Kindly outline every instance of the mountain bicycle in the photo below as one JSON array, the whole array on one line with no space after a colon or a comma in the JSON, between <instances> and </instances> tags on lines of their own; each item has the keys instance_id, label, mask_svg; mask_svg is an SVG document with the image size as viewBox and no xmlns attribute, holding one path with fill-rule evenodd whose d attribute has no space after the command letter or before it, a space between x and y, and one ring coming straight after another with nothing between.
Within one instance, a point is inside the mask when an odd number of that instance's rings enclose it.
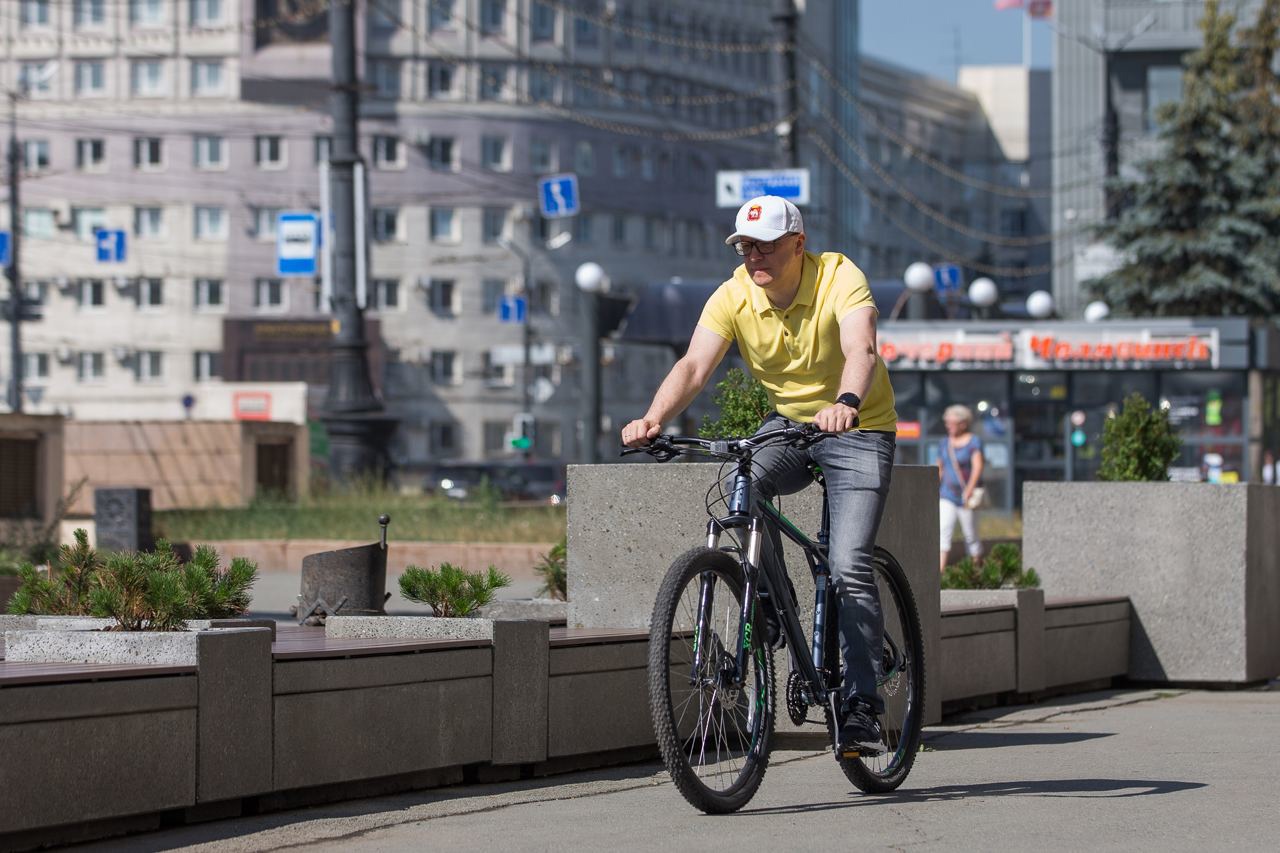
<instances>
[{"instance_id":1,"label":"mountain bicycle","mask_svg":"<svg viewBox=\"0 0 1280 853\"><path fill-rule=\"evenodd\" d=\"M874 756L839 744L841 689L844 679L835 596L827 559L830 513L821 469L811 469L823 492L822 522L816 541L809 539L770 502L752 500L752 455L762 447L779 442L802 448L831 436L807 424L740 439L715 441L683 436L660 436L646 447L624 450L622 454L646 452L663 462L689 453L736 465L730 495L708 502L707 542L674 560L659 589L651 620L648 671L650 707L660 753L679 791L691 805L707 813L728 813L742 808L755 794L768 767L775 722L776 691L774 649L779 644L790 646L791 668L785 691L786 710L794 724L825 724L838 763L849 780L864 793L894 791L910 773L921 735L925 682L922 632L915 601L904 571L891 554L877 546L873 558L885 624L876 689L886 709L879 717L885 740L885 751ZM812 631L806 638L793 588L781 556L764 559L768 524L802 548L815 582L815 598ZM728 513L718 518L714 506L726 502ZM810 719L811 708L822 708L822 719ZM719 478L707 495L718 491Z\"/></svg>"}]
</instances>

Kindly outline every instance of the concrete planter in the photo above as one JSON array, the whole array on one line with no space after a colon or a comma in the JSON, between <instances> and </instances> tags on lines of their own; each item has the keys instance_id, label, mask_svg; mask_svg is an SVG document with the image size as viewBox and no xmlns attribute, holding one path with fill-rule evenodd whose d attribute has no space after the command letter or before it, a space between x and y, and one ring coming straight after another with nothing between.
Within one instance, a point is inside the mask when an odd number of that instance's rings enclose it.
<instances>
[{"instance_id":1,"label":"concrete planter","mask_svg":"<svg viewBox=\"0 0 1280 853\"><path fill-rule=\"evenodd\" d=\"M30 631L8 631L5 635L6 646L5 654L7 662L74 663L186 666L196 666L199 632L127 632L34 630Z\"/></svg>"},{"instance_id":2,"label":"concrete planter","mask_svg":"<svg viewBox=\"0 0 1280 853\"><path fill-rule=\"evenodd\" d=\"M684 551L704 543L707 518L705 495L720 469L719 464L667 464L572 465L568 469L567 551L569 628L647 628L657 590L669 565ZM897 465L877 541L898 559L910 580L922 622L927 668L940 660L940 586L937 564L938 513L936 467ZM814 486L798 494L782 498L783 513L811 535L817 532L821 507L821 492ZM786 542L787 562L806 623L812 619L813 584L801 552ZM939 693L926 691L925 722L940 719ZM785 718L779 725L788 728Z\"/></svg>"},{"instance_id":3,"label":"concrete planter","mask_svg":"<svg viewBox=\"0 0 1280 853\"><path fill-rule=\"evenodd\" d=\"M531 620L564 623L567 618L567 602L551 599L515 599L513 600L498 600L480 609L479 613L484 618L496 620Z\"/></svg>"},{"instance_id":4,"label":"concrete planter","mask_svg":"<svg viewBox=\"0 0 1280 853\"><path fill-rule=\"evenodd\" d=\"M1084 483L1027 483L1024 488L1024 564L1039 572L1046 594L1052 597L1127 596L1131 602L1129 677L1148 681L1246 683L1280 676L1280 560L1280 488L1258 484L1215 485L1192 483Z\"/></svg>"},{"instance_id":5,"label":"concrete planter","mask_svg":"<svg viewBox=\"0 0 1280 853\"><path fill-rule=\"evenodd\" d=\"M435 639L492 640L494 635L494 620L482 618L445 618L430 616L347 616L335 615L326 619L325 632L327 637L354 639Z\"/></svg>"},{"instance_id":6,"label":"concrete planter","mask_svg":"<svg viewBox=\"0 0 1280 853\"><path fill-rule=\"evenodd\" d=\"M9 615L5 614L0 616L0 633L12 630L31 630L36 628L35 624L37 617L28 615Z\"/></svg>"},{"instance_id":7,"label":"concrete planter","mask_svg":"<svg viewBox=\"0 0 1280 853\"><path fill-rule=\"evenodd\" d=\"M37 616L31 617L35 624L26 626L37 630L58 631L103 631L115 624L115 619L89 616ZM186 622L188 631L235 628L264 627L271 629L273 640L275 636L275 620L244 618L226 618L224 619L191 619Z\"/></svg>"}]
</instances>

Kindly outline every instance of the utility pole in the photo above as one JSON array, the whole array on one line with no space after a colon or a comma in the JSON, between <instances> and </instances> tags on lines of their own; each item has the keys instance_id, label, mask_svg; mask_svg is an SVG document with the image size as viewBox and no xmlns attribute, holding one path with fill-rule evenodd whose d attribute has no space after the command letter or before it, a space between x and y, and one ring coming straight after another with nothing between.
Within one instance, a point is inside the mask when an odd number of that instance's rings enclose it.
<instances>
[{"instance_id":1,"label":"utility pole","mask_svg":"<svg viewBox=\"0 0 1280 853\"><path fill-rule=\"evenodd\" d=\"M355 0L331 0L329 21L332 52L333 89L330 102L334 133L330 162L330 193L334 235L333 258L333 310L335 329L330 352L330 378L324 416L330 439L330 471L336 481L345 482L361 475L385 476L385 456L382 442L394 421L386 417L380 400L374 394L370 376L362 310L356 297L357 253L366 249L356 245L355 173L357 163L361 162L358 145L359 82L356 69Z\"/></svg>"},{"instance_id":2,"label":"utility pole","mask_svg":"<svg viewBox=\"0 0 1280 853\"><path fill-rule=\"evenodd\" d=\"M10 262L8 270L10 300L8 305L11 335L11 375L8 399L10 412L21 413L23 409L23 375L24 369L21 339L21 325L24 302L21 283L20 266L20 245L21 223L20 191L21 153L17 136L16 104L18 95L13 90L9 93L10 115L10 133L8 153L10 243Z\"/></svg>"},{"instance_id":3,"label":"utility pole","mask_svg":"<svg viewBox=\"0 0 1280 853\"><path fill-rule=\"evenodd\" d=\"M524 302L524 313L521 321L523 354L520 377L521 385L521 413L531 417L533 404L532 393L533 374L532 369L532 352L533 332L531 319L532 276L530 255L513 241L505 237L499 237L498 244L518 257L521 263L521 289ZM522 449L522 456L526 461L532 458L533 446Z\"/></svg>"},{"instance_id":4,"label":"utility pole","mask_svg":"<svg viewBox=\"0 0 1280 853\"><path fill-rule=\"evenodd\" d=\"M777 10L772 18L778 28L780 40L783 46L780 54L781 74L787 85L779 95L779 155L780 165L787 168L796 168L800 167L799 150L799 138L797 126L799 111L797 40L799 15L794 0L777 0Z\"/></svg>"}]
</instances>

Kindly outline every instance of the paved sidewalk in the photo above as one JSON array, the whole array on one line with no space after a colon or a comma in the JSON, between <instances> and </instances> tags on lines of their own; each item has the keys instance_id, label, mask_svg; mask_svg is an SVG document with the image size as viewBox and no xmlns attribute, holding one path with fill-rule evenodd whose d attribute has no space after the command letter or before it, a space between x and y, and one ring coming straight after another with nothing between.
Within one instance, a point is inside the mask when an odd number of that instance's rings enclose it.
<instances>
[{"instance_id":1,"label":"paved sidewalk","mask_svg":"<svg viewBox=\"0 0 1280 853\"><path fill-rule=\"evenodd\" d=\"M689 809L657 765L644 765L517 783L436 790L185 828L93 846L94 850L272 850L300 847L325 850L609 850L829 850L840 849L985 850L1273 850L1280 846L1280 785L1276 745L1280 740L1280 682L1268 689L1236 692L1133 691L1090 694L1039 705L983 712L927 731L926 745L903 789L893 795L867 796L854 791L827 753L777 752L757 798L737 816L708 817Z\"/></svg>"}]
</instances>

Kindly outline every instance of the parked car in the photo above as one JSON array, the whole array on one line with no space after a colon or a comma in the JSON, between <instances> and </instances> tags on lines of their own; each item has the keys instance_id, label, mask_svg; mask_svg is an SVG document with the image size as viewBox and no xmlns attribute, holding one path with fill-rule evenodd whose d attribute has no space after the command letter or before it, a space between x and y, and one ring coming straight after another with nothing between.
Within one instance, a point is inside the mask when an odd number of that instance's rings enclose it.
<instances>
[{"instance_id":1,"label":"parked car","mask_svg":"<svg viewBox=\"0 0 1280 853\"><path fill-rule=\"evenodd\" d=\"M501 462L447 463L434 466L427 478L426 487L428 491L461 500L474 497L482 483L486 481L496 489L502 500L535 501L557 505L563 501L565 492L565 473L563 464L554 462L505 461Z\"/></svg>"}]
</instances>

